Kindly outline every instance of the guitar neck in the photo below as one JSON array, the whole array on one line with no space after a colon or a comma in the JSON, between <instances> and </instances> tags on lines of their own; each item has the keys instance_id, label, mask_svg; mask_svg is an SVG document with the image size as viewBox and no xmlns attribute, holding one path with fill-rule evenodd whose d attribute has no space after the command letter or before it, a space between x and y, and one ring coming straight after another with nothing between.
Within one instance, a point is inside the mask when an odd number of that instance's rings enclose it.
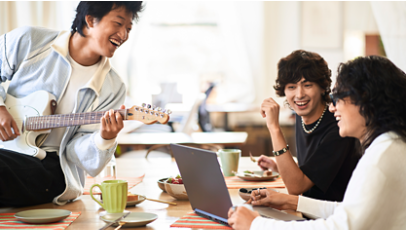
<instances>
[{"instance_id":1,"label":"guitar neck","mask_svg":"<svg viewBox=\"0 0 406 230\"><path fill-rule=\"evenodd\" d=\"M29 131L41 130L57 128L63 127L76 126L91 124L95 124L100 123L100 118L105 115L105 113L110 111L101 111L99 112L76 113L66 114L59 114L55 115L41 116L27 117L25 121L25 129ZM120 113L124 120L127 120L127 109L114 110L114 111Z\"/></svg>"}]
</instances>

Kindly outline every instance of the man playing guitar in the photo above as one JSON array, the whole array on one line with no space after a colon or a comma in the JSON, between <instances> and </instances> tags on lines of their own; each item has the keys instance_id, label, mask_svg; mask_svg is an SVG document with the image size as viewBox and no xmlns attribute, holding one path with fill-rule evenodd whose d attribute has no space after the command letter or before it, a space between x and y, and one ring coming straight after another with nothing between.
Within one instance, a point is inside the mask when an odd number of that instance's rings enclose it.
<instances>
[{"instance_id":1,"label":"man playing guitar","mask_svg":"<svg viewBox=\"0 0 406 230\"><path fill-rule=\"evenodd\" d=\"M24 98L38 91L45 91L54 97L58 105L54 114L66 114L107 111L99 118L100 125L78 125L53 129L47 138L42 140L41 150L46 151L45 158L41 159L6 149L0 149L0 206L26 206L52 202L59 205L63 205L78 198L83 192L86 174L96 176L112 158L117 145L116 138L123 125L123 116L112 109L123 109L126 87L109 62L114 53L128 38L134 20L138 19L138 14L142 9L142 2L80 2L77 8L77 12L70 32L66 31L58 31L37 27L22 27L0 36L0 72L1 82L10 81L8 91L0 86L0 138L3 143L11 142L24 132L7 109L7 94L15 98Z\"/></svg>"}]
</instances>

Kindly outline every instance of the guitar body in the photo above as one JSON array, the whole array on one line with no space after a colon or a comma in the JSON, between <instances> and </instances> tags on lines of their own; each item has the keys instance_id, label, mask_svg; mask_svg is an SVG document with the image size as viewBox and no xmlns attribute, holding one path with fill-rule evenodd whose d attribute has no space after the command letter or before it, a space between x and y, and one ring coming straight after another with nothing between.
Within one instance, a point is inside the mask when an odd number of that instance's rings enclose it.
<instances>
[{"instance_id":1,"label":"guitar body","mask_svg":"<svg viewBox=\"0 0 406 230\"><path fill-rule=\"evenodd\" d=\"M21 135L12 141L0 142L0 148L2 148L14 151L38 158L42 160L46 157L46 152L36 146L36 140L38 136L42 134L46 134L50 133L50 129L46 130L30 131L25 130L24 125L24 121L25 117L49 115L51 114L51 100L55 100L55 97L51 94L45 91L37 91L23 98L16 98L10 95L7 95L7 99L5 103L8 111L15 120L20 131Z\"/></svg>"}]
</instances>

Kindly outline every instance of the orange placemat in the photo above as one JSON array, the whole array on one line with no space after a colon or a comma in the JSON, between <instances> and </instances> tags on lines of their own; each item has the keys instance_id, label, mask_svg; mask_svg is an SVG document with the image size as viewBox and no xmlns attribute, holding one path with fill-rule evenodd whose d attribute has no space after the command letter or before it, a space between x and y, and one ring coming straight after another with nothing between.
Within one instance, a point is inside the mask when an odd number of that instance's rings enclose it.
<instances>
[{"instance_id":1,"label":"orange placemat","mask_svg":"<svg viewBox=\"0 0 406 230\"><path fill-rule=\"evenodd\" d=\"M71 215L64 219L58 222L45 224L31 224L22 222L18 220L14 216L15 213L0 213L0 229L26 229L47 230L61 230L65 229L74 221L78 218L81 213L79 212L72 212Z\"/></svg>"},{"instance_id":2,"label":"orange placemat","mask_svg":"<svg viewBox=\"0 0 406 230\"><path fill-rule=\"evenodd\" d=\"M236 176L231 176L233 177L225 177L225 181L228 189L250 188L259 188L263 187L270 188L285 188L285 185L281 177L278 178L274 180L268 181L247 181L240 178Z\"/></svg>"},{"instance_id":3,"label":"orange placemat","mask_svg":"<svg viewBox=\"0 0 406 230\"><path fill-rule=\"evenodd\" d=\"M107 180L113 180L114 178L111 176L100 178L95 178L88 176L86 179L84 190L84 195L90 195L90 187L94 184L96 183L99 184L104 181ZM124 180L128 181L128 189L130 189L142 182L145 175L143 175L139 177L116 177L115 179L120 180ZM100 190L96 187L97 188L93 188L93 195L99 195L101 194Z\"/></svg>"},{"instance_id":4,"label":"orange placemat","mask_svg":"<svg viewBox=\"0 0 406 230\"><path fill-rule=\"evenodd\" d=\"M213 221L200 216L193 212L182 217L175 222L170 227L193 228L216 229L233 229L230 227Z\"/></svg>"}]
</instances>

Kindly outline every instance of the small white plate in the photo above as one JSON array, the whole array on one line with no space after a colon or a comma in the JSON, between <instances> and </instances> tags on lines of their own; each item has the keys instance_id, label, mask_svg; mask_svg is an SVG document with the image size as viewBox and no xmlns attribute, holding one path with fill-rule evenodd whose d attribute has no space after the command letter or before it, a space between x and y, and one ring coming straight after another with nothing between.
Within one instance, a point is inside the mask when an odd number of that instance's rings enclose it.
<instances>
[{"instance_id":1,"label":"small white plate","mask_svg":"<svg viewBox=\"0 0 406 230\"><path fill-rule=\"evenodd\" d=\"M134 206L140 203L141 203L146 200L146 197L141 195L138 195L138 200L131 201L127 201L126 205L127 207L130 206Z\"/></svg>"},{"instance_id":2,"label":"small white plate","mask_svg":"<svg viewBox=\"0 0 406 230\"><path fill-rule=\"evenodd\" d=\"M158 218L157 214L152 213L140 212L131 212L127 217L120 221L126 223L121 227L135 227L144 226L147 224L152 222ZM103 216L100 217L103 221L107 223L111 223L112 222L124 214L120 213L113 213L111 214L107 214ZM118 224L114 224L113 226L118 226Z\"/></svg>"},{"instance_id":3,"label":"small white plate","mask_svg":"<svg viewBox=\"0 0 406 230\"><path fill-rule=\"evenodd\" d=\"M71 213L71 211L60 209L36 209L32 210L28 210L19 212L14 215L18 220L28 223L50 223L57 222L68 217Z\"/></svg>"}]
</instances>

